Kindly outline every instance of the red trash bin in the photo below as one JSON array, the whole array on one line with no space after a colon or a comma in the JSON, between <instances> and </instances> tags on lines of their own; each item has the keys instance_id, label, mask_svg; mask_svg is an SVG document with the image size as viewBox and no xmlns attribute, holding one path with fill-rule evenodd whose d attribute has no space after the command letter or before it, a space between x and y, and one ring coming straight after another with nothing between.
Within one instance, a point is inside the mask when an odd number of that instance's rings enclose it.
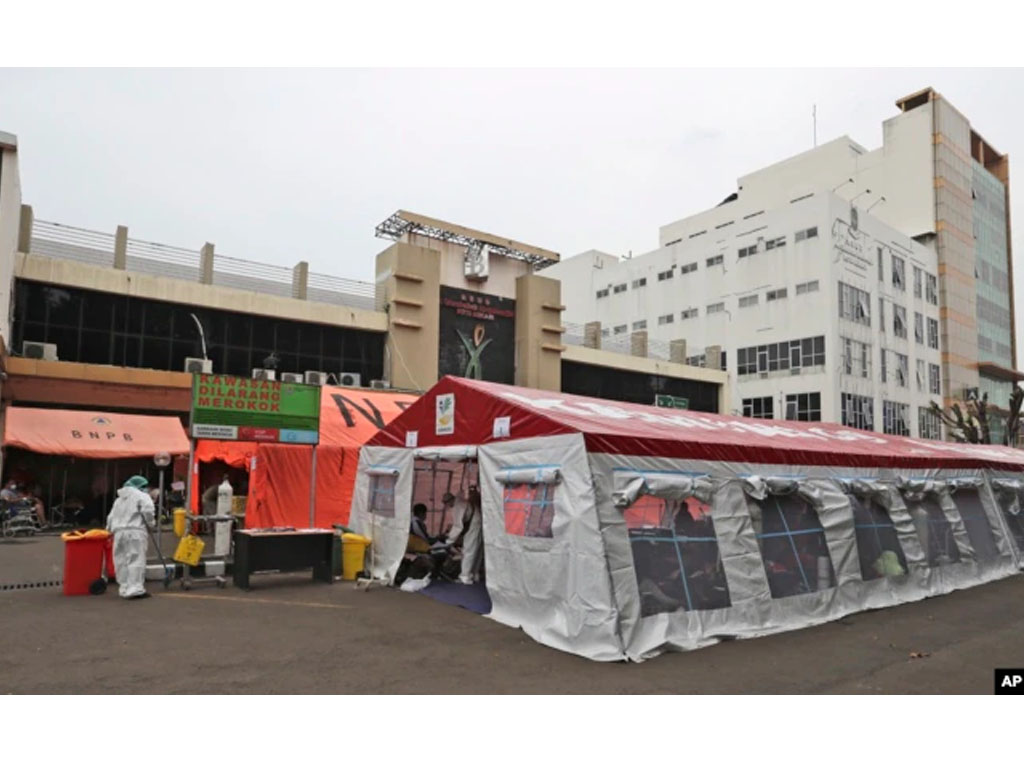
<instances>
[{"instance_id":1,"label":"red trash bin","mask_svg":"<svg viewBox=\"0 0 1024 768\"><path fill-rule=\"evenodd\" d=\"M63 584L63 594L67 596L90 594L89 587L94 581L102 577L105 570L109 578L113 576L112 539L108 531L98 529L87 531L74 531L62 534L62 539L65 544Z\"/></svg>"}]
</instances>

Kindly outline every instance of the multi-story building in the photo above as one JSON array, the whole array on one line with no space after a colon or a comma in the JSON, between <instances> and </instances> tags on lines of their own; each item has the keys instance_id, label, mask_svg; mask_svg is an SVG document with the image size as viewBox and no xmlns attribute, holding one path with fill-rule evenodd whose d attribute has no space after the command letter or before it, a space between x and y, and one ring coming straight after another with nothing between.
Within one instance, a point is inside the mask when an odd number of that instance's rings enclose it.
<instances>
[{"instance_id":1,"label":"multi-story building","mask_svg":"<svg viewBox=\"0 0 1024 768\"><path fill-rule=\"evenodd\" d=\"M994 150L946 100L930 88L896 102L902 112L883 124L884 145L870 152L846 136L741 178L736 192L711 210L662 226L657 250L628 260L589 250L546 271L574 288L565 317L570 324L600 321L604 345L638 332L671 344L691 362L729 369L734 411L749 415L829 420L884 431L938 437L939 423L925 411L931 399L947 405L987 391L992 406L1006 408L1013 382L1024 377L1016 369L1008 191L1008 159ZM999 416L993 422L993 440L1003 438Z\"/></svg>"}]
</instances>

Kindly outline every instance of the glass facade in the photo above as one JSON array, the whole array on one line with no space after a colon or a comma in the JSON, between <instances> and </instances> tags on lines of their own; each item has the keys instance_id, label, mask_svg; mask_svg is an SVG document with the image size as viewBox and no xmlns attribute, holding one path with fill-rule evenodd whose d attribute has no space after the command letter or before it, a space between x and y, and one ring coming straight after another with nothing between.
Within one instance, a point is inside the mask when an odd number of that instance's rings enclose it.
<instances>
[{"instance_id":1,"label":"glass facade","mask_svg":"<svg viewBox=\"0 0 1024 768\"><path fill-rule=\"evenodd\" d=\"M975 238L978 333L979 359L994 362L1009 368L1013 367L1012 338L1012 320L1010 306L1007 242L1005 189L1002 183L975 160L973 166L973 233Z\"/></svg>"},{"instance_id":2,"label":"glass facade","mask_svg":"<svg viewBox=\"0 0 1024 768\"><path fill-rule=\"evenodd\" d=\"M273 352L279 359L277 370L289 372L320 371L337 374L343 372L360 372L363 382L382 377L384 334L156 301L140 298L17 280L16 284L13 334L14 348L19 351L24 340L57 344L59 359L64 361L183 372L185 357L203 358L198 328L190 315L195 313L204 328L208 358L212 360L214 372L248 377Z\"/></svg>"}]
</instances>

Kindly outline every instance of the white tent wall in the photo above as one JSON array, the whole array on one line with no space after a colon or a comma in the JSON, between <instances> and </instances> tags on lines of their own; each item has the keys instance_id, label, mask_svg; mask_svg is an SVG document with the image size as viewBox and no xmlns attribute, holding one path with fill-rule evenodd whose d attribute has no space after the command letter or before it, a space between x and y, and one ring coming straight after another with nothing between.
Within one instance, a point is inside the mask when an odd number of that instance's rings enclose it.
<instances>
[{"instance_id":1,"label":"white tent wall","mask_svg":"<svg viewBox=\"0 0 1024 768\"><path fill-rule=\"evenodd\" d=\"M617 611L609 575L583 436L575 434L502 442L479 447L479 455L487 586L493 606L490 617L509 626L519 627L538 642L596 660L622 660L624 651L618 632ZM549 537L510 534L502 479L535 470L550 471L557 468L559 481L554 487L554 513Z\"/></svg>"},{"instance_id":2,"label":"white tent wall","mask_svg":"<svg viewBox=\"0 0 1024 768\"><path fill-rule=\"evenodd\" d=\"M987 477L992 501L996 506L999 520L1014 554L1018 567L1024 568L1024 475L1001 472L988 472Z\"/></svg>"},{"instance_id":3,"label":"white tent wall","mask_svg":"<svg viewBox=\"0 0 1024 768\"><path fill-rule=\"evenodd\" d=\"M727 637L753 637L823 623L862 610L917 600L1012 575L1019 566L1019 556L987 483L986 472L979 470L911 471L903 472L846 468L743 465L595 454L588 456L618 614L617 624L628 659L643 659L667 650L695 649ZM710 516L728 592L728 606L699 610L666 610L642 616L643 603L633 546L624 508L615 506L615 492L637 477L650 477L648 493L665 496L663 478L673 475L701 479L710 485ZM827 549L829 570L821 574L831 586L800 594L773 598L757 532L761 512L759 492L767 502L795 494L805 500L816 514ZM859 557L857 533L873 526L856 526L850 496L856 490L875 500L888 516L906 561L906 573L865 580ZM926 483L952 533L961 561L930 568L920 534L927 536L927 513L908 488L909 508L899 487ZM979 560L955 499L964 490L949 492L948 480L979 481L978 497L994 544L984 561ZM805 574L805 583L815 584L819 574ZM683 578L687 601L693 599ZM680 554L680 574L686 571Z\"/></svg>"},{"instance_id":4,"label":"white tent wall","mask_svg":"<svg viewBox=\"0 0 1024 768\"><path fill-rule=\"evenodd\" d=\"M371 544L366 556L366 568L375 579L393 580L407 547L411 520L414 451L407 449L364 446L360 451L359 465L353 497L349 526L354 531L371 539Z\"/></svg>"}]
</instances>

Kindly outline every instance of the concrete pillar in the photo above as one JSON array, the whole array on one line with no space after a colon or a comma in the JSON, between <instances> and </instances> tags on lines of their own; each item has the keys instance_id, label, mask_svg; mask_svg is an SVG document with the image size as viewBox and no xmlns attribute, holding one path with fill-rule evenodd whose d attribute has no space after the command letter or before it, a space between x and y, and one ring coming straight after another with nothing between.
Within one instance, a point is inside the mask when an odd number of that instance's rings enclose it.
<instances>
[{"instance_id":1,"label":"concrete pillar","mask_svg":"<svg viewBox=\"0 0 1024 768\"><path fill-rule=\"evenodd\" d=\"M517 385L557 392L561 390L561 360L563 351L562 336L565 330L561 323L561 315L564 310L561 300L561 284L558 280L534 274L527 274L516 278L515 339L515 358L516 362L515 381Z\"/></svg>"},{"instance_id":2,"label":"concrete pillar","mask_svg":"<svg viewBox=\"0 0 1024 768\"><path fill-rule=\"evenodd\" d=\"M670 341L670 346L669 359L671 363L685 364L687 356L687 343L685 339L676 339Z\"/></svg>"},{"instance_id":3,"label":"concrete pillar","mask_svg":"<svg viewBox=\"0 0 1024 768\"><path fill-rule=\"evenodd\" d=\"M301 261L293 267L292 282L292 297L303 300L307 299L308 285L308 262Z\"/></svg>"},{"instance_id":4,"label":"concrete pillar","mask_svg":"<svg viewBox=\"0 0 1024 768\"><path fill-rule=\"evenodd\" d=\"M584 326L584 346L593 349L601 349L601 322L588 322Z\"/></svg>"},{"instance_id":5,"label":"concrete pillar","mask_svg":"<svg viewBox=\"0 0 1024 768\"><path fill-rule=\"evenodd\" d=\"M210 243L205 243L200 251L200 283L208 285L212 285L214 276L214 245Z\"/></svg>"},{"instance_id":6,"label":"concrete pillar","mask_svg":"<svg viewBox=\"0 0 1024 768\"><path fill-rule=\"evenodd\" d=\"M630 355L637 357L642 357L646 358L648 355L648 334L646 330L631 332L630 339Z\"/></svg>"},{"instance_id":7,"label":"concrete pillar","mask_svg":"<svg viewBox=\"0 0 1024 768\"><path fill-rule=\"evenodd\" d=\"M388 331L385 344L384 377L392 387L423 391L433 386L438 379L440 339L439 335L441 255L440 251L399 241L376 256L376 274L383 277L376 283L378 301L388 317Z\"/></svg>"},{"instance_id":8,"label":"concrete pillar","mask_svg":"<svg viewBox=\"0 0 1024 768\"><path fill-rule=\"evenodd\" d=\"M127 270L127 243L128 231L126 226L118 225L115 235L114 256L114 261L113 265L115 269L123 270Z\"/></svg>"},{"instance_id":9,"label":"concrete pillar","mask_svg":"<svg viewBox=\"0 0 1024 768\"><path fill-rule=\"evenodd\" d=\"M34 221L33 210L31 206L22 204L20 210L20 214L17 250L22 253L30 253L31 249L32 230Z\"/></svg>"},{"instance_id":10,"label":"concrete pillar","mask_svg":"<svg viewBox=\"0 0 1024 768\"><path fill-rule=\"evenodd\" d=\"M722 350L721 346L712 346L706 348L705 353L706 360L705 365L706 368L716 370L722 370Z\"/></svg>"}]
</instances>

